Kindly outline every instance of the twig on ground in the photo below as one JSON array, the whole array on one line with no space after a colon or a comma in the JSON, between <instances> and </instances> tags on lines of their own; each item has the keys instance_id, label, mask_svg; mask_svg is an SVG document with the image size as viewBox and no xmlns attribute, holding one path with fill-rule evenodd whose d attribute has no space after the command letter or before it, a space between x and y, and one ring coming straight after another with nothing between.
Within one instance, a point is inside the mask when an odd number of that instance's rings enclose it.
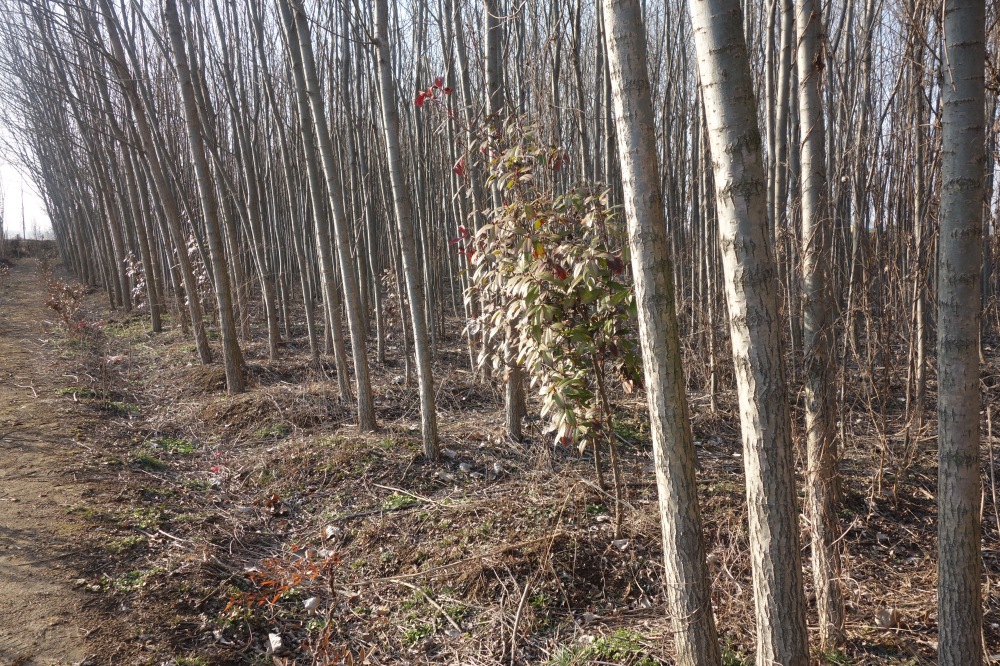
<instances>
[{"instance_id":1,"label":"twig on ground","mask_svg":"<svg viewBox=\"0 0 1000 666\"><path fill-rule=\"evenodd\" d=\"M440 502L423 497L401 489L382 485L376 483L372 483L373 486L387 490L400 493L421 501L437 505L440 505Z\"/></svg>"}]
</instances>

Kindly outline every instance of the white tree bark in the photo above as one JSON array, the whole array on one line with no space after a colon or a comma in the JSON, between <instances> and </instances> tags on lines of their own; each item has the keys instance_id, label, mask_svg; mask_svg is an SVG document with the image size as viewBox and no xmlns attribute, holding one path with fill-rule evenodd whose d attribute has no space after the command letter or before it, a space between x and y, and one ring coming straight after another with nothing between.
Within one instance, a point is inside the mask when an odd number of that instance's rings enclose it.
<instances>
[{"instance_id":1,"label":"white tree bark","mask_svg":"<svg viewBox=\"0 0 1000 666\"><path fill-rule=\"evenodd\" d=\"M813 0L799 0L796 15L798 40L797 63L799 78L798 102L800 111L800 151L802 170L802 290L804 392L807 463L808 514L811 536L812 572L816 597L821 648L832 649L843 641L844 607L839 577L840 561L838 547L840 528L836 511L837 489L836 397L832 381L833 365L832 295L828 284L833 230L829 207L825 146L826 139L822 105L822 80L824 68L823 35L821 6Z\"/></svg>"},{"instance_id":2,"label":"white tree bark","mask_svg":"<svg viewBox=\"0 0 1000 666\"><path fill-rule=\"evenodd\" d=\"M716 188L718 218L743 440L749 519L749 534L757 623L757 665L807 666L809 662L802 569L799 549L798 518L788 395L781 341L781 320L777 303L777 283L768 227L766 178L752 81L738 0L704 0L689 4L705 107Z\"/></svg>"},{"instance_id":3,"label":"white tree bark","mask_svg":"<svg viewBox=\"0 0 1000 666\"><path fill-rule=\"evenodd\" d=\"M655 128L647 63L645 33L639 0L603 0L603 14L626 213L638 311L640 336L651 425L664 547L667 596L679 666L716 666L722 662L713 614L695 476L695 456L682 371L672 271L659 176Z\"/></svg>"}]
</instances>

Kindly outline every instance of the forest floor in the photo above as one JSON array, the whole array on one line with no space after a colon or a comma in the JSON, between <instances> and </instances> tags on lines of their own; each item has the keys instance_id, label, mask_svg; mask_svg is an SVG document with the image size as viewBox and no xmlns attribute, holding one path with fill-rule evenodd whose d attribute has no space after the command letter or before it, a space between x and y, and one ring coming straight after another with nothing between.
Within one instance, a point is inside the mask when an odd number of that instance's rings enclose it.
<instances>
[{"instance_id":1,"label":"forest floor","mask_svg":"<svg viewBox=\"0 0 1000 666\"><path fill-rule=\"evenodd\" d=\"M58 390L67 383L62 363L41 324L50 314L44 305L47 293L32 261L24 260L15 269L9 284L0 286L0 526L0 664L66 664L111 659L114 650L107 649L130 638L124 621L113 612L114 600L93 594L85 587L84 573L101 564L84 544L91 522L67 509L87 504L105 484L95 483L80 473L79 460L88 447L76 439L78 434L93 425L93 417L77 403L67 403Z\"/></svg>"},{"instance_id":2,"label":"forest floor","mask_svg":"<svg viewBox=\"0 0 1000 666\"><path fill-rule=\"evenodd\" d=\"M419 443L419 405L415 388L402 385L402 362L371 363L380 431L359 434L350 405L338 403L331 360L321 373L309 367L307 342L299 324L277 361L268 361L263 338L244 343L249 390L227 397L222 368L198 365L196 350L169 318L161 335L150 334L148 315L109 313L103 292L89 295L83 313L91 332L81 338L67 336L44 305L46 290L33 260L23 259L0 297L0 451L0 594L16 603L0 603L0 664L71 663L195 666L213 664L485 664L521 664L670 664L671 638L662 589L662 549L643 397L615 395L627 493L621 534L613 535L614 498L597 485L592 455L552 445L539 420L526 421L527 439L518 445L502 437L501 394L472 376L458 320L449 320L436 357L435 373L442 458L436 465L423 460ZM843 522L849 641L840 651L816 656L817 664L933 664L936 645L935 464L932 438L923 441L905 475L894 474L891 450L903 409L890 405L888 421L860 408L845 416ZM734 394L723 392L714 416L700 390L692 390L691 410L700 460L699 481L717 619L728 666L753 664L753 608L742 463ZM987 654L1000 653L1000 594L996 511L987 469L984 531ZM399 356L398 340L390 337L387 357Z\"/></svg>"}]
</instances>

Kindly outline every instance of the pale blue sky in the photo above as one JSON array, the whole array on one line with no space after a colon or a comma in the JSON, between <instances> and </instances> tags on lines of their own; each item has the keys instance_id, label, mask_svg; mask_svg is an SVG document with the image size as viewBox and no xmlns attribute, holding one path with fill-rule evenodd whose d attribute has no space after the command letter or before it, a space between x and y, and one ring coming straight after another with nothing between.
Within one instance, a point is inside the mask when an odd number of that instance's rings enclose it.
<instances>
[{"instance_id":1,"label":"pale blue sky","mask_svg":"<svg viewBox=\"0 0 1000 666\"><path fill-rule=\"evenodd\" d=\"M51 230L51 225L42 201L38 195L34 183L20 175L17 169L3 161L4 157L0 156L0 183L3 189L4 199L4 228L7 238L22 234L22 196L21 189L23 180L23 191L24 217L27 237L32 238L35 223L40 233L48 234Z\"/></svg>"}]
</instances>

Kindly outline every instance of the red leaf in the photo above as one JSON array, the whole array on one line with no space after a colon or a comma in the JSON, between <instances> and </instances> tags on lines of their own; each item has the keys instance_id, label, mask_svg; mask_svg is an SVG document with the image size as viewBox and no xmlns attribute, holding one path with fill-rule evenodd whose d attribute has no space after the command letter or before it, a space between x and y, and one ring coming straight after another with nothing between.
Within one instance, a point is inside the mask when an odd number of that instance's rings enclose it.
<instances>
[{"instance_id":1,"label":"red leaf","mask_svg":"<svg viewBox=\"0 0 1000 666\"><path fill-rule=\"evenodd\" d=\"M449 87L442 88L445 95L449 95L451 94L453 90Z\"/></svg>"},{"instance_id":2,"label":"red leaf","mask_svg":"<svg viewBox=\"0 0 1000 666\"><path fill-rule=\"evenodd\" d=\"M461 178L464 178L465 173L464 166L464 156L453 166L453 172Z\"/></svg>"},{"instance_id":3,"label":"red leaf","mask_svg":"<svg viewBox=\"0 0 1000 666\"><path fill-rule=\"evenodd\" d=\"M440 88L444 86L444 81L442 77L436 77L434 83L434 87Z\"/></svg>"},{"instance_id":4,"label":"red leaf","mask_svg":"<svg viewBox=\"0 0 1000 666\"><path fill-rule=\"evenodd\" d=\"M426 92L421 92L416 98L414 103L418 107L422 107L426 98Z\"/></svg>"}]
</instances>

